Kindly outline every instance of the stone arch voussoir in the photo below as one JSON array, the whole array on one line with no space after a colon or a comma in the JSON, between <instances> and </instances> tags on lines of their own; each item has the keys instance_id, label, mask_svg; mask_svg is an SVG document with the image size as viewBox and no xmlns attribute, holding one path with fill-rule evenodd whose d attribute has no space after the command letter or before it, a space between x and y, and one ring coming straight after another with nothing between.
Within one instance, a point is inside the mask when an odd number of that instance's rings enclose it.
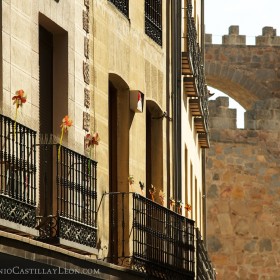
<instances>
[{"instance_id":1,"label":"stone arch voussoir","mask_svg":"<svg viewBox=\"0 0 280 280\"><path fill-rule=\"evenodd\" d=\"M216 62L206 62L205 73L208 86L213 87L227 94L234 99L243 106L246 110L251 109L253 104L257 101L263 99L268 95L265 88L257 81L253 79L246 75L243 70L233 67L229 65Z\"/></svg>"}]
</instances>

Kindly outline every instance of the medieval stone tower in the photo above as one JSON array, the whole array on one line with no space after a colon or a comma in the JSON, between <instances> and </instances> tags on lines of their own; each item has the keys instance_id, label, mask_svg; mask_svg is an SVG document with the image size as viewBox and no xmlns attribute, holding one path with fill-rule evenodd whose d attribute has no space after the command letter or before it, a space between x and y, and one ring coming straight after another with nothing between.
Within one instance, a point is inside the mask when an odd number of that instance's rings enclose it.
<instances>
[{"instance_id":1,"label":"medieval stone tower","mask_svg":"<svg viewBox=\"0 0 280 280\"><path fill-rule=\"evenodd\" d=\"M235 99L246 109L245 118L245 129L236 129L236 109L229 109L229 101L227 97L221 97L209 102L210 120L210 139L211 147L207 153L206 173L207 199L207 230L208 248L215 267L217 271L217 279L268 279L273 280L280 279L280 215L280 78L280 37L276 36L276 30L271 27L264 27L262 36L256 36L256 44L252 46L246 45L246 37L239 34L239 26L230 26L228 35L224 35L222 45L212 45L211 40L211 35L206 35L206 75L208 85L223 91Z\"/></svg>"}]
</instances>

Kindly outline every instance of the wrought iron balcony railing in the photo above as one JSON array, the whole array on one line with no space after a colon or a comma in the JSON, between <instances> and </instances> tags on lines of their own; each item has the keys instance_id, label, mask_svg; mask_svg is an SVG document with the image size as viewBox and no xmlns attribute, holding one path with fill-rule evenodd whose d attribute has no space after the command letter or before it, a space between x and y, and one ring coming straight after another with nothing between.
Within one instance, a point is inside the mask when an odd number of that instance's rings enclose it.
<instances>
[{"instance_id":1,"label":"wrought iron balcony railing","mask_svg":"<svg viewBox=\"0 0 280 280\"><path fill-rule=\"evenodd\" d=\"M115 5L118 10L128 18L129 16L129 0L110 0L108 1Z\"/></svg>"},{"instance_id":2,"label":"wrought iron balcony railing","mask_svg":"<svg viewBox=\"0 0 280 280\"><path fill-rule=\"evenodd\" d=\"M162 0L145 0L145 33L154 41L159 45L162 46Z\"/></svg>"},{"instance_id":3,"label":"wrought iron balcony railing","mask_svg":"<svg viewBox=\"0 0 280 280\"><path fill-rule=\"evenodd\" d=\"M216 274L212 264L208 256L205 246L204 241L202 240L200 232L198 228L196 230L196 247L197 267L197 279L200 280L209 280L207 279L215 280L216 278Z\"/></svg>"},{"instance_id":4,"label":"wrought iron balcony railing","mask_svg":"<svg viewBox=\"0 0 280 280\"><path fill-rule=\"evenodd\" d=\"M47 242L60 243L63 239L91 247L96 247L96 234L97 230L96 219L96 203L97 199L96 188L97 177L96 172L97 162L88 158L69 149L61 146L60 159L58 155L59 144L49 145L45 144L40 146L41 166L41 186L42 195L47 201L42 201L43 209L41 209L41 215L38 219L38 227L40 235L39 239ZM52 155L55 154L54 161Z\"/></svg>"},{"instance_id":5,"label":"wrought iron balcony railing","mask_svg":"<svg viewBox=\"0 0 280 280\"><path fill-rule=\"evenodd\" d=\"M194 259L195 250L194 241L194 221L188 219L136 193L108 193L110 201L110 236L109 261L121 265L127 266L134 270L144 273L150 279L194 279L195 268ZM128 211L133 208L132 216Z\"/></svg>"},{"instance_id":6,"label":"wrought iron balcony railing","mask_svg":"<svg viewBox=\"0 0 280 280\"><path fill-rule=\"evenodd\" d=\"M0 115L0 169L0 218L28 227L34 228L36 224L36 185L35 181L36 177L36 166L35 162L36 156L35 142L36 136L36 132L18 123L16 123L11 119L2 115Z\"/></svg>"},{"instance_id":7,"label":"wrought iron balcony railing","mask_svg":"<svg viewBox=\"0 0 280 280\"><path fill-rule=\"evenodd\" d=\"M209 130L208 129L209 116L208 107L208 100L209 96L207 87L205 79L205 74L201 49L197 41L197 33L194 19L192 15L192 11L193 9L191 0L187 0L186 15L187 20L186 23L187 24L186 47L187 52L182 54L182 74L185 75L184 80L184 88L186 93L190 98L190 109L192 113L196 118L200 118L203 126L203 133L208 134ZM202 133L199 130L198 133Z\"/></svg>"}]
</instances>

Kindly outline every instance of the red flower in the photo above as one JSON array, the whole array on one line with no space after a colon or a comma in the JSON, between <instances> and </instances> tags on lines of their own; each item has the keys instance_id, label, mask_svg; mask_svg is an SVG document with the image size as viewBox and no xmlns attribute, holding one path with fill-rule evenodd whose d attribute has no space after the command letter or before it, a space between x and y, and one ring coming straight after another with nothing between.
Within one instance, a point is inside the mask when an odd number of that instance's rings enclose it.
<instances>
[{"instance_id":1,"label":"red flower","mask_svg":"<svg viewBox=\"0 0 280 280\"><path fill-rule=\"evenodd\" d=\"M88 147L92 146L97 145L99 144L100 138L98 132L95 132L93 135L89 134L86 135L86 146Z\"/></svg>"},{"instance_id":2,"label":"red flower","mask_svg":"<svg viewBox=\"0 0 280 280\"><path fill-rule=\"evenodd\" d=\"M58 160L60 163L60 152L63 138L64 132L64 131L67 132L68 127L71 127L73 123L73 122L68 116L67 114L62 120L62 124L60 125L61 129L60 146L59 144L58 155Z\"/></svg>"},{"instance_id":3,"label":"red flower","mask_svg":"<svg viewBox=\"0 0 280 280\"><path fill-rule=\"evenodd\" d=\"M60 127L64 129L65 131L66 133L69 126L70 127L71 127L73 123L73 122L68 116L67 114L62 120L62 123Z\"/></svg>"},{"instance_id":4,"label":"red flower","mask_svg":"<svg viewBox=\"0 0 280 280\"><path fill-rule=\"evenodd\" d=\"M21 105L26 102L26 97L24 92L21 88L20 90L16 91L16 95L14 96L13 96L12 100L14 100L14 103L12 104L16 104L16 107L19 108L19 106L23 106Z\"/></svg>"},{"instance_id":5,"label":"red flower","mask_svg":"<svg viewBox=\"0 0 280 280\"><path fill-rule=\"evenodd\" d=\"M186 204L185 207L186 212L187 211L191 211L191 205L190 204Z\"/></svg>"}]
</instances>

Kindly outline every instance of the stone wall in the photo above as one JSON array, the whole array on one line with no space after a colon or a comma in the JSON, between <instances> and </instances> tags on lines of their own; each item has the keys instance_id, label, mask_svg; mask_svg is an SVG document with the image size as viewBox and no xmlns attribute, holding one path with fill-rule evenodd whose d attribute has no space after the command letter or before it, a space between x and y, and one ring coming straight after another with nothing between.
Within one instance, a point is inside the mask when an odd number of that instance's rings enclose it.
<instances>
[{"instance_id":1,"label":"stone wall","mask_svg":"<svg viewBox=\"0 0 280 280\"><path fill-rule=\"evenodd\" d=\"M206 34L205 61L205 69L207 84L224 92L239 102L246 110L251 109L253 105L256 101L271 98L280 97L280 51L279 36L276 36L276 30L271 27L264 27L262 35L256 37L256 45L246 45L246 36L239 34L239 26L230 26L228 35L223 35L223 44L212 44L212 34Z\"/></svg>"},{"instance_id":2,"label":"stone wall","mask_svg":"<svg viewBox=\"0 0 280 280\"><path fill-rule=\"evenodd\" d=\"M277 32L276 31L273 27L267 26L262 28L262 35L256 36L255 38L255 42L256 46L280 46L280 36L277 36ZM240 35L239 32L239 26L237 25L233 25L228 28L230 29L229 30L228 35L223 35L222 38L222 44L229 45L246 45L246 36L244 35ZM205 34L205 43L208 44L212 44L212 34Z\"/></svg>"},{"instance_id":3,"label":"stone wall","mask_svg":"<svg viewBox=\"0 0 280 280\"><path fill-rule=\"evenodd\" d=\"M209 253L218 274L217 280L228 279L267 279L274 280L279 279L280 271L279 263L280 237L280 220L279 216L280 208L280 147L279 143L280 137L278 126L280 104L278 99L263 101L255 104L252 110L247 112L245 122L248 129L236 129L236 111L228 108L228 97L220 97L215 101L210 101L209 107L210 113L210 135L211 147L207 152L206 178L207 194L207 236Z\"/></svg>"}]
</instances>

